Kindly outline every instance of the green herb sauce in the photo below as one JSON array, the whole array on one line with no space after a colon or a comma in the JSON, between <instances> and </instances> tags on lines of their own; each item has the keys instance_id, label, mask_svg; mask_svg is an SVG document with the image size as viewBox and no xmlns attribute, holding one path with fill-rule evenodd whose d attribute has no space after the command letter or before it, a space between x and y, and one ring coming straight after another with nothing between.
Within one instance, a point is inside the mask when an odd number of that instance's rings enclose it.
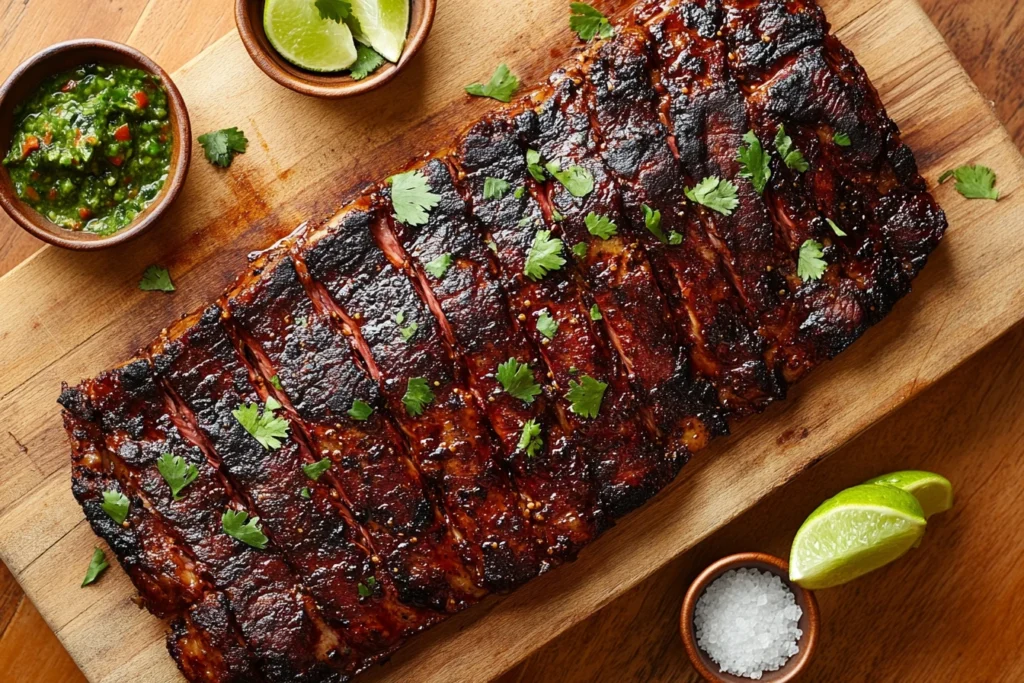
<instances>
[{"instance_id":1,"label":"green herb sauce","mask_svg":"<svg viewBox=\"0 0 1024 683\"><path fill-rule=\"evenodd\" d=\"M155 198L167 179L173 139L169 124L167 96L157 77L141 70L120 66L86 65L47 80L30 100L19 106L15 114L15 133L9 153L3 160L18 196L54 223L68 229L109 235L128 225Z\"/></svg>"}]
</instances>

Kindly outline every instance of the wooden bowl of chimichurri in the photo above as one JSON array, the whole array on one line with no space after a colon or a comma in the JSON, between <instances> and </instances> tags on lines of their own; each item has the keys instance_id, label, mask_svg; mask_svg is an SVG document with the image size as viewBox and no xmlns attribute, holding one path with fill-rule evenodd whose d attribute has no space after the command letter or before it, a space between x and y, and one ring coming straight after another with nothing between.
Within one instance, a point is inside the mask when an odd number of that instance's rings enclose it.
<instances>
[{"instance_id":1,"label":"wooden bowl of chimichurri","mask_svg":"<svg viewBox=\"0 0 1024 683\"><path fill-rule=\"evenodd\" d=\"M86 250L103 248L124 242L146 231L178 195L187 173L191 152L191 130L185 102L165 71L137 50L114 42L93 39L69 41L49 47L22 64L0 88L0 204L19 225L40 239L63 248Z\"/></svg>"}]
</instances>

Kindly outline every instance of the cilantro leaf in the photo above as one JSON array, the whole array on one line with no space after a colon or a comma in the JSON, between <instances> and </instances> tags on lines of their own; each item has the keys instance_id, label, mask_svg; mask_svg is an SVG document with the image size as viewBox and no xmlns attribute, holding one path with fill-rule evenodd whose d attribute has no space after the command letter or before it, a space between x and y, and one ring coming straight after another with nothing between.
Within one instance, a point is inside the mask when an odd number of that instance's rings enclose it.
<instances>
[{"instance_id":1,"label":"cilantro leaf","mask_svg":"<svg viewBox=\"0 0 1024 683\"><path fill-rule=\"evenodd\" d=\"M685 195L691 200L726 216L731 215L739 203L736 186L729 181L712 176L703 179L693 188L684 188Z\"/></svg>"},{"instance_id":2,"label":"cilantro leaf","mask_svg":"<svg viewBox=\"0 0 1024 683\"><path fill-rule=\"evenodd\" d=\"M254 548L261 550L265 548L269 540L264 534L258 524L259 517L248 518L248 514L244 511L237 511L228 509L222 514L222 528L226 534Z\"/></svg>"},{"instance_id":3,"label":"cilantro leaf","mask_svg":"<svg viewBox=\"0 0 1024 683\"><path fill-rule=\"evenodd\" d=\"M541 164L541 155L539 151L531 149L527 149L526 155L527 169L534 179L538 182L542 183L546 181L546 173L544 168Z\"/></svg>"},{"instance_id":4,"label":"cilantro leaf","mask_svg":"<svg viewBox=\"0 0 1024 683\"><path fill-rule=\"evenodd\" d=\"M283 386L278 375L274 374L269 381L272 386L279 391L283 391Z\"/></svg>"},{"instance_id":5,"label":"cilantro leaf","mask_svg":"<svg viewBox=\"0 0 1024 683\"><path fill-rule=\"evenodd\" d=\"M582 260L587 256L588 250L588 245L584 242L579 242L572 246L571 250L574 255L578 259Z\"/></svg>"},{"instance_id":6,"label":"cilantro leaf","mask_svg":"<svg viewBox=\"0 0 1024 683\"><path fill-rule=\"evenodd\" d=\"M406 392L402 399L408 413L413 416L418 416L423 413L425 407L433 401L435 397L426 379L417 377L408 379Z\"/></svg>"},{"instance_id":7,"label":"cilantro leaf","mask_svg":"<svg viewBox=\"0 0 1024 683\"><path fill-rule=\"evenodd\" d=\"M769 165L770 157L764 150L762 144L752 129L742 136L747 145L739 147L737 159L741 165L742 169L738 176L744 178L750 179L751 183L759 195L763 193L771 173Z\"/></svg>"},{"instance_id":8,"label":"cilantro leaf","mask_svg":"<svg viewBox=\"0 0 1024 683\"><path fill-rule=\"evenodd\" d=\"M381 55L372 48L357 42L356 48L357 52L357 59L349 68L349 75L354 80L361 80L366 78L384 64L385 60Z\"/></svg>"},{"instance_id":9,"label":"cilantro leaf","mask_svg":"<svg viewBox=\"0 0 1024 683\"><path fill-rule=\"evenodd\" d=\"M424 265L425 270L439 280L444 278L445 274L452 264L452 256L448 253L444 253Z\"/></svg>"},{"instance_id":10,"label":"cilantro leaf","mask_svg":"<svg viewBox=\"0 0 1024 683\"><path fill-rule=\"evenodd\" d=\"M604 14L588 4L574 1L570 6L570 27L583 41L589 41L598 36L603 39L610 39L615 35L615 31L610 22Z\"/></svg>"},{"instance_id":11,"label":"cilantro leaf","mask_svg":"<svg viewBox=\"0 0 1024 683\"><path fill-rule=\"evenodd\" d=\"M171 279L167 269L161 266L151 265L146 268L138 285L138 288L143 291L154 291L171 292L175 291L175 287Z\"/></svg>"},{"instance_id":12,"label":"cilantro leaf","mask_svg":"<svg viewBox=\"0 0 1024 683\"><path fill-rule=\"evenodd\" d=\"M229 167L236 154L245 153L247 148L248 141L243 132L236 127L232 127L200 135L197 139L203 148L206 157L212 164L222 167Z\"/></svg>"},{"instance_id":13,"label":"cilantro leaf","mask_svg":"<svg viewBox=\"0 0 1024 683\"><path fill-rule=\"evenodd\" d=\"M484 194L485 199L490 200L501 199L508 193L511 188L510 184L506 181L502 179L494 177L485 177Z\"/></svg>"},{"instance_id":14,"label":"cilantro leaf","mask_svg":"<svg viewBox=\"0 0 1024 683\"><path fill-rule=\"evenodd\" d=\"M489 239L484 242L492 252L496 254L498 253L498 248L496 243L492 240Z\"/></svg>"},{"instance_id":15,"label":"cilantro leaf","mask_svg":"<svg viewBox=\"0 0 1024 683\"><path fill-rule=\"evenodd\" d=\"M410 322L409 326L402 327L405 320L405 315L403 311L398 311L394 317L394 321L399 328L399 331L403 340L407 342L416 334L419 326L417 322Z\"/></svg>"},{"instance_id":16,"label":"cilantro leaf","mask_svg":"<svg viewBox=\"0 0 1024 683\"><path fill-rule=\"evenodd\" d=\"M180 492L195 480L198 476L198 469L194 464L186 462L182 457L173 455L169 453L164 453L157 462L158 470L171 489L172 495L175 500L181 500Z\"/></svg>"},{"instance_id":17,"label":"cilantro leaf","mask_svg":"<svg viewBox=\"0 0 1024 683\"><path fill-rule=\"evenodd\" d=\"M129 500L123 493L113 490L107 490L103 492L103 501L100 506L116 524L121 525L125 522L129 511Z\"/></svg>"},{"instance_id":18,"label":"cilantro leaf","mask_svg":"<svg viewBox=\"0 0 1024 683\"><path fill-rule=\"evenodd\" d=\"M799 172L804 172L809 169L809 165L800 150L795 148L792 138L785 134L784 126L781 123L778 128L774 143L777 150L786 166Z\"/></svg>"},{"instance_id":19,"label":"cilantro leaf","mask_svg":"<svg viewBox=\"0 0 1024 683\"><path fill-rule=\"evenodd\" d=\"M351 13L351 4L345 0L315 0L314 4L319 13L322 20L332 20L339 23L348 18Z\"/></svg>"},{"instance_id":20,"label":"cilantro leaf","mask_svg":"<svg viewBox=\"0 0 1024 683\"><path fill-rule=\"evenodd\" d=\"M530 405L541 392L541 388L536 382L533 374L528 364L519 362L514 358L510 358L505 362L499 365L497 371L497 378L505 391Z\"/></svg>"},{"instance_id":21,"label":"cilantro leaf","mask_svg":"<svg viewBox=\"0 0 1024 683\"><path fill-rule=\"evenodd\" d=\"M84 578L80 587L84 587L94 582L104 570L106 570L109 566L104 554L103 550L97 547L94 550L91 560Z\"/></svg>"},{"instance_id":22,"label":"cilantro leaf","mask_svg":"<svg viewBox=\"0 0 1024 683\"><path fill-rule=\"evenodd\" d=\"M557 161L552 161L545 165L546 170L556 179L575 197L581 198L590 194L594 188L594 177L590 171L580 166L571 166L563 171Z\"/></svg>"},{"instance_id":23,"label":"cilantro leaf","mask_svg":"<svg viewBox=\"0 0 1024 683\"><path fill-rule=\"evenodd\" d=\"M231 413L251 436L257 440L266 450L273 450L279 448L283 442L279 440L288 437L289 424L286 420L275 416L272 412L282 406L274 397L268 397L264 410L260 413L258 404L254 403L241 405Z\"/></svg>"},{"instance_id":24,"label":"cilantro leaf","mask_svg":"<svg viewBox=\"0 0 1024 683\"><path fill-rule=\"evenodd\" d=\"M603 319L603 316L597 304L593 304L590 309L589 312L590 319L593 321L598 321Z\"/></svg>"},{"instance_id":25,"label":"cilantro leaf","mask_svg":"<svg viewBox=\"0 0 1024 683\"><path fill-rule=\"evenodd\" d=\"M539 332L548 339L552 339L555 335L560 323L553 318L545 308L539 315L536 323L536 327Z\"/></svg>"},{"instance_id":26,"label":"cilantro leaf","mask_svg":"<svg viewBox=\"0 0 1024 683\"><path fill-rule=\"evenodd\" d=\"M466 92L471 95L492 98L506 103L510 101L520 84L518 77L512 74L508 66L502 62L497 68L486 84L476 83L470 85L465 88Z\"/></svg>"},{"instance_id":27,"label":"cilantro leaf","mask_svg":"<svg viewBox=\"0 0 1024 683\"><path fill-rule=\"evenodd\" d=\"M303 487L300 491L300 497L308 500L311 499L311 492L309 487Z\"/></svg>"},{"instance_id":28,"label":"cilantro leaf","mask_svg":"<svg viewBox=\"0 0 1024 683\"><path fill-rule=\"evenodd\" d=\"M591 234L606 240L617 234L617 225L606 216L599 216L594 212L590 212L585 219L585 223L588 230Z\"/></svg>"},{"instance_id":29,"label":"cilantro leaf","mask_svg":"<svg viewBox=\"0 0 1024 683\"><path fill-rule=\"evenodd\" d=\"M528 457L535 457L537 453L543 446L543 439L541 435L541 426L532 418L526 421L523 425L523 429L519 440L517 444L517 450L521 450L525 452Z\"/></svg>"},{"instance_id":30,"label":"cilantro leaf","mask_svg":"<svg viewBox=\"0 0 1024 683\"><path fill-rule=\"evenodd\" d=\"M607 384L594 379L588 375L584 375L579 383L574 380L569 380L569 390L564 397L571 402L570 410L574 413L583 417L595 418L598 414L604 394L607 388Z\"/></svg>"},{"instance_id":31,"label":"cilantro leaf","mask_svg":"<svg viewBox=\"0 0 1024 683\"><path fill-rule=\"evenodd\" d=\"M836 132L833 136L833 140L836 145L842 147L849 147L852 143L850 138L848 134L840 132Z\"/></svg>"},{"instance_id":32,"label":"cilantro leaf","mask_svg":"<svg viewBox=\"0 0 1024 683\"><path fill-rule=\"evenodd\" d=\"M314 463L302 465L302 470L311 480L316 481L331 467L332 463L330 459L326 457Z\"/></svg>"},{"instance_id":33,"label":"cilantro leaf","mask_svg":"<svg viewBox=\"0 0 1024 683\"><path fill-rule=\"evenodd\" d=\"M526 187L521 185L521 186L517 187L514 193L514 197L517 199L522 199L525 195L526 191Z\"/></svg>"},{"instance_id":34,"label":"cilantro leaf","mask_svg":"<svg viewBox=\"0 0 1024 683\"><path fill-rule=\"evenodd\" d=\"M826 218L826 221L835 234L840 237L845 237L848 235L830 218Z\"/></svg>"},{"instance_id":35,"label":"cilantro leaf","mask_svg":"<svg viewBox=\"0 0 1024 683\"><path fill-rule=\"evenodd\" d=\"M537 232L535 238L527 256L524 268L524 272L531 280L538 281L544 277L551 271L560 269L567 261L561 256L563 244L561 239L551 237L550 231L542 230Z\"/></svg>"},{"instance_id":36,"label":"cilantro leaf","mask_svg":"<svg viewBox=\"0 0 1024 683\"><path fill-rule=\"evenodd\" d=\"M347 413L352 419L359 421L366 421L373 412L373 408L367 403L356 398Z\"/></svg>"},{"instance_id":37,"label":"cilantro leaf","mask_svg":"<svg viewBox=\"0 0 1024 683\"><path fill-rule=\"evenodd\" d=\"M668 238L668 243L671 245L677 245L681 244L683 240L683 236L679 233L675 231L670 231Z\"/></svg>"},{"instance_id":38,"label":"cilantro leaf","mask_svg":"<svg viewBox=\"0 0 1024 683\"><path fill-rule=\"evenodd\" d=\"M805 282L820 279L827 269L828 264L823 258L823 246L819 241L808 239L801 245L799 253L797 275Z\"/></svg>"},{"instance_id":39,"label":"cilantro leaf","mask_svg":"<svg viewBox=\"0 0 1024 683\"><path fill-rule=\"evenodd\" d=\"M421 171L413 171L390 177L392 202L395 217L399 222L413 226L426 224L429 219L429 212L440 202L441 196L430 191L427 179Z\"/></svg>"},{"instance_id":40,"label":"cilantro leaf","mask_svg":"<svg viewBox=\"0 0 1024 683\"><path fill-rule=\"evenodd\" d=\"M357 584L357 591L360 597L367 598L372 596L374 587L376 586L376 580L373 576L367 578L365 582L361 582Z\"/></svg>"},{"instance_id":41,"label":"cilantro leaf","mask_svg":"<svg viewBox=\"0 0 1024 683\"><path fill-rule=\"evenodd\" d=\"M995 187L996 175L990 168L980 165L964 165L954 170L945 172L940 179L940 184L950 177L955 178L956 182L955 189L964 197L968 199L985 199L998 200L1000 195Z\"/></svg>"},{"instance_id":42,"label":"cilantro leaf","mask_svg":"<svg viewBox=\"0 0 1024 683\"><path fill-rule=\"evenodd\" d=\"M655 210L643 203L642 208L644 214L645 226L657 239L663 243L667 243L668 241L661 227L662 217L660 210Z\"/></svg>"}]
</instances>

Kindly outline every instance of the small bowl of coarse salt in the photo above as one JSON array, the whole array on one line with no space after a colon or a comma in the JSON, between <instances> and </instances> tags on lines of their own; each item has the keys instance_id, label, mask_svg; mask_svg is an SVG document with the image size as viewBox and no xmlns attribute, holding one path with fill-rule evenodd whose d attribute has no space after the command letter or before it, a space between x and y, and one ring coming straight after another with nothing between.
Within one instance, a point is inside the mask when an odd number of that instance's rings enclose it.
<instances>
[{"instance_id":1,"label":"small bowl of coarse salt","mask_svg":"<svg viewBox=\"0 0 1024 683\"><path fill-rule=\"evenodd\" d=\"M737 683L751 679L779 683L795 680L809 662L817 642L819 623L817 603L812 593L790 582L788 578L788 564L782 559L763 553L741 553L723 558L709 566L693 581L684 598L681 616L681 629L684 645L693 666L707 681Z\"/></svg>"}]
</instances>

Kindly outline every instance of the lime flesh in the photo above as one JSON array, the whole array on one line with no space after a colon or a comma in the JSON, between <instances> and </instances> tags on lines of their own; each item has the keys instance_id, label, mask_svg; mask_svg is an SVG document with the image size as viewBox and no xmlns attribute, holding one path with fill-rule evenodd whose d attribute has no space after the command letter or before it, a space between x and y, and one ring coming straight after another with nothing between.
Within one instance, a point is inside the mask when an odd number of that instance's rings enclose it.
<instances>
[{"instance_id":1,"label":"lime flesh","mask_svg":"<svg viewBox=\"0 0 1024 683\"><path fill-rule=\"evenodd\" d=\"M404 48L409 26L410 5L408 0L351 0L352 13L359 28L359 40L368 44L390 62L398 62Z\"/></svg>"},{"instance_id":2,"label":"lime flesh","mask_svg":"<svg viewBox=\"0 0 1024 683\"><path fill-rule=\"evenodd\" d=\"M790 578L802 587L813 590L840 585L893 561L909 550L924 534L926 523L921 505L913 495L895 487L866 484L847 489L826 501L808 517L795 536L790 557Z\"/></svg>"},{"instance_id":3,"label":"lime flesh","mask_svg":"<svg viewBox=\"0 0 1024 683\"><path fill-rule=\"evenodd\" d=\"M930 472L914 470L906 470L883 475L869 480L865 484L884 484L896 487L912 494L918 499L926 518L938 513L947 511L953 507L953 490L950 481L940 475Z\"/></svg>"},{"instance_id":4,"label":"lime flesh","mask_svg":"<svg viewBox=\"0 0 1024 683\"><path fill-rule=\"evenodd\" d=\"M313 0L267 0L264 13L264 28L269 41L282 57L300 67L311 71L324 72L341 71L351 66L356 61L357 53L351 31L345 23L322 18Z\"/></svg>"}]
</instances>

